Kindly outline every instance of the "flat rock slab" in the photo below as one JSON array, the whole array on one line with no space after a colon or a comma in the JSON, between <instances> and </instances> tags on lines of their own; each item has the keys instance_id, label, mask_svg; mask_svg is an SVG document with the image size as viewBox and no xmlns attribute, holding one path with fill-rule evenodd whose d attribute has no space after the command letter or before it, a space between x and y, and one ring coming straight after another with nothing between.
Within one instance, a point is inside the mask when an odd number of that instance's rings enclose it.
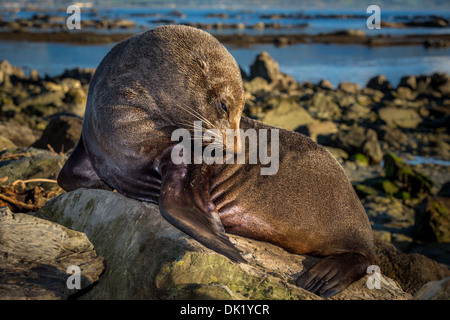
<instances>
[{"instance_id":1,"label":"flat rock slab","mask_svg":"<svg viewBox=\"0 0 450 320\"><path fill-rule=\"evenodd\" d=\"M81 297L87 299L294 299L322 299L317 296L296 286L294 281L304 268L308 269L317 262L318 258L301 255L290 254L281 248L270 244L232 235L230 239L242 252L248 264L234 263L225 257L206 248L168 223L161 215L157 205L136 201L111 191L79 189L59 196L49 201L36 215L85 233L94 245L98 253L106 259L106 269L99 282L93 289ZM411 299L411 295L402 291L396 282L386 277L381 276L381 289L370 289L366 286L369 274L332 299Z\"/></svg>"},{"instance_id":2,"label":"flat rock slab","mask_svg":"<svg viewBox=\"0 0 450 320\"><path fill-rule=\"evenodd\" d=\"M77 293L77 289L67 285L68 281L73 285L77 284L77 280L70 278L72 273L66 273L69 266L75 266L80 269L79 290L86 289L96 282L104 269L103 258L97 255L92 244L83 233L72 230L53 222L22 213L12 213L8 207L0 207L0 299L29 299L50 300L66 299L71 295Z\"/></svg>"}]
</instances>

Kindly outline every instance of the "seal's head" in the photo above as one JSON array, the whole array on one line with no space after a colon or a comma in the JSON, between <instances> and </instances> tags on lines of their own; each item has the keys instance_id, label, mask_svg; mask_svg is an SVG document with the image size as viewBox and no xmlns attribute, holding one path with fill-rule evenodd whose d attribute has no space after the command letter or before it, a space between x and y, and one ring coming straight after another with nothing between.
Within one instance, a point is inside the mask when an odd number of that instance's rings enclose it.
<instances>
[{"instance_id":1,"label":"seal's head","mask_svg":"<svg viewBox=\"0 0 450 320\"><path fill-rule=\"evenodd\" d=\"M214 129L212 136L217 137L223 144L225 149L229 152L239 153L241 149L240 135L238 130L244 105L244 91L240 69L234 58L222 44L210 34L201 30L186 26L163 26L154 29L153 32L160 42L160 47L164 48L165 60L176 66L177 73L170 76L178 78L172 83L183 83L184 91L178 96L177 103L172 107L177 107L181 113L174 116L174 123L188 129L194 129L194 121L202 121L203 132ZM233 129L235 138L227 142L226 135L227 129ZM173 88L172 94L176 94L177 88Z\"/></svg>"}]
</instances>

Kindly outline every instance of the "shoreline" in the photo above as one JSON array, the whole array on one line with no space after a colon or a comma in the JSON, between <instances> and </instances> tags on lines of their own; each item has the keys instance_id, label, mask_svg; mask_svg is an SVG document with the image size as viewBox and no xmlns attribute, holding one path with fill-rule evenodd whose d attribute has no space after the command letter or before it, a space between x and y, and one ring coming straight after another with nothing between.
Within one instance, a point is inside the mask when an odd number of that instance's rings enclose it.
<instances>
[{"instance_id":1,"label":"shoreline","mask_svg":"<svg viewBox=\"0 0 450 320\"><path fill-rule=\"evenodd\" d=\"M221 43L240 46L248 46L256 44L273 44L277 46L285 46L297 44L353 44L367 46L398 46L421 45L428 47L446 47L450 46L450 34L428 34L422 35L384 36L367 36L364 31L356 30L345 30L337 32L313 35L301 34L256 35L240 34L231 34L227 35L213 34ZM65 31L45 32L34 32L19 30L13 31L0 31L0 41L19 41L42 42L70 43L79 45L86 44L104 44L121 41L138 33L114 33L104 34L90 31L84 32Z\"/></svg>"}]
</instances>

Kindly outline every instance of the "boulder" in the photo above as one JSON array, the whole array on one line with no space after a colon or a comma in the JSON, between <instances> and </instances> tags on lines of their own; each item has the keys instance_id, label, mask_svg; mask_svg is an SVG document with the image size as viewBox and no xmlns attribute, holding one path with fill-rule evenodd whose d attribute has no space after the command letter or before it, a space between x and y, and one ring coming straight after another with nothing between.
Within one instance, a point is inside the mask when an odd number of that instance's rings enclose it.
<instances>
[{"instance_id":1,"label":"boulder","mask_svg":"<svg viewBox=\"0 0 450 320\"><path fill-rule=\"evenodd\" d=\"M439 281L432 281L425 284L414 296L414 300L450 300L450 277L445 278Z\"/></svg>"},{"instance_id":2,"label":"boulder","mask_svg":"<svg viewBox=\"0 0 450 320\"><path fill-rule=\"evenodd\" d=\"M86 299L293 299L320 299L320 298L294 285L295 278L306 268L310 268L320 259L307 256L291 254L276 246L262 242L229 234L230 239L242 253L248 263L244 264L235 263L203 246L171 225L161 216L158 206L129 199L117 193L103 190L92 190L80 189L59 196L50 201L36 213L37 216L54 221L58 221L75 230L83 231L94 245L97 252L105 258L106 269L98 284L81 298ZM368 275L331 299L411 299L410 295L405 293L390 279L382 275L380 290L372 290L367 287Z\"/></svg>"},{"instance_id":3,"label":"boulder","mask_svg":"<svg viewBox=\"0 0 450 320\"><path fill-rule=\"evenodd\" d=\"M392 86L384 75L379 75L375 77L370 79L365 87L380 91L384 93L388 93L392 90Z\"/></svg>"},{"instance_id":4,"label":"boulder","mask_svg":"<svg viewBox=\"0 0 450 320\"><path fill-rule=\"evenodd\" d=\"M314 122L314 120L307 111L303 108L296 102L289 98L283 97L277 97L269 100L268 104L272 106L272 109L268 110L259 120L269 125L286 129L290 130L294 130L300 126L308 124Z\"/></svg>"},{"instance_id":5,"label":"boulder","mask_svg":"<svg viewBox=\"0 0 450 320\"><path fill-rule=\"evenodd\" d=\"M346 93L355 94L360 92L361 90L360 86L358 84L349 82L341 82L338 87L338 89Z\"/></svg>"},{"instance_id":6,"label":"boulder","mask_svg":"<svg viewBox=\"0 0 450 320\"><path fill-rule=\"evenodd\" d=\"M448 74L444 73L434 73L431 77L431 86L433 90L437 91L443 95L450 96L450 79Z\"/></svg>"},{"instance_id":7,"label":"boulder","mask_svg":"<svg viewBox=\"0 0 450 320\"><path fill-rule=\"evenodd\" d=\"M15 122L10 121L6 122L0 122L0 130L1 134L4 138L8 140L18 147L27 147L34 143L38 139L38 135L26 125L22 125ZM13 146L8 143L8 145Z\"/></svg>"},{"instance_id":8,"label":"boulder","mask_svg":"<svg viewBox=\"0 0 450 320\"><path fill-rule=\"evenodd\" d=\"M66 112L74 114L80 117L84 116L87 99L87 95L82 87L72 87L66 92L64 100L64 105L62 109Z\"/></svg>"},{"instance_id":9,"label":"boulder","mask_svg":"<svg viewBox=\"0 0 450 320\"><path fill-rule=\"evenodd\" d=\"M364 155L368 158L370 163L373 164L378 164L382 161L383 157L383 155L377 136L376 132L372 129L367 129L366 132L366 138L364 143L362 146L362 151Z\"/></svg>"},{"instance_id":10,"label":"boulder","mask_svg":"<svg viewBox=\"0 0 450 320\"><path fill-rule=\"evenodd\" d=\"M432 90L431 84L431 80L432 82L431 76L422 75L417 77L416 76L417 84L417 89L416 89L418 94L427 95L433 94L432 93L433 89Z\"/></svg>"},{"instance_id":11,"label":"boulder","mask_svg":"<svg viewBox=\"0 0 450 320\"><path fill-rule=\"evenodd\" d=\"M268 53L264 51L256 57L255 61L250 67L250 74L249 79L251 80L257 77L260 77L266 80L269 85L273 88L286 91L295 90L298 86L298 85L294 78L289 75L282 73L279 69L279 65Z\"/></svg>"},{"instance_id":12,"label":"boulder","mask_svg":"<svg viewBox=\"0 0 450 320\"><path fill-rule=\"evenodd\" d=\"M48 179L56 179L59 172L66 161L67 157L44 150L32 148L28 148L19 152L22 155L17 159L4 161L0 161L0 178L8 177L8 182L12 182L16 180L41 179L43 178ZM41 184L45 189L52 190L59 187L54 183L45 182ZM29 184L32 187L37 186L34 182Z\"/></svg>"},{"instance_id":13,"label":"boulder","mask_svg":"<svg viewBox=\"0 0 450 320\"><path fill-rule=\"evenodd\" d=\"M35 69L31 69L30 72L30 80L36 82L38 82L40 79L39 72Z\"/></svg>"},{"instance_id":14,"label":"boulder","mask_svg":"<svg viewBox=\"0 0 450 320\"><path fill-rule=\"evenodd\" d=\"M388 106L388 107L381 108L378 112L380 119L384 121L387 125L393 127L397 127L405 129L412 128L416 128L422 121L422 119L416 110L412 109L400 108Z\"/></svg>"},{"instance_id":15,"label":"boulder","mask_svg":"<svg viewBox=\"0 0 450 320\"><path fill-rule=\"evenodd\" d=\"M2 135L0 135L0 151L4 150L5 149L12 149L17 147L10 139Z\"/></svg>"},{"instance_id":16,"label":"boulder","mask_svg":"<svg viewBox=\"0 0 450 320\"><path fill-rule=\"evenodd\" d=\"M378 163L382 160L382 156L381 149L376 133L373 129L366 129L363 127L355 125L348 130L339 130L336 134L332 136L330 142L331 146L340 148L344 150L350 154L350 155L354 154L361 153L368 158L369 163Z\"/></svg>"},{"instance_id":17,"label":"boulder","mask_svg":"<svg viewBox=\"0 0 450 320\"><path fill-rule=\"evenodd\" d=\"M417 93L413 92L409 87L403 86L398 86L395 92L394 90L393 93L394 97L402 99L410 100L414 100L417 96Z\"/></svg>"},{"instance_id":18,"label":"boulder","mask_svg":"<svg viewBox=\"0 0 450 320\"><path fill-rule=\"evenodd\" d=\"M317 142L317 137L320 135L325 135L325 136L339 132L337 127L336 124L331 121L316 121L305 125L303 125L295 129L295 131L299 132L308 136L312 139Z\"/></svg>"},{"instance_id":19,"label":"boulder","mask_svg":"<svg viewBox=\"0 0 450 320\"><path fill-rule=\"evenodd\" d=\"M40 116L38 117L47 116L53 114L58 109L63 107L63 99L65 95L62 91L49 91L29 96L24 99L20 99L18 103L18 107L23 110L28 114L33 115Z\"/></svg>"},{"instance_id":20,"label":"boulder","mask_svg":"<svg viewBox=\"0 0 450 320\"><path fill-rule=\"evenodd\" d=\"M270 91L272 87L267 81L267 80L261 77L257 76L252 79L252 80L248 81L244 81L244 88L246 92L253 94L263 93L270 92Z\"/></svg>"},{"instance_id":21,"label":"boulder","mask_svg":"<svg viewBox=\"0 0 450 320\"><path fill-rule=\"evenodd\" d=\"M385 141L391 145L395 148L399 148L403 145L407 145L408 141L407 135L400 130L401 129L391 127L386 125L381 125L378 129L379 136L381 140Z\"/></svg>"},{"instance_id":22,"label":"boulder","mask_svg":"<svg viewBox=\"0 0 450 320\"><path fill-rule=\"evenodd\" d=\"M10 82L11 78L22 79L23 79L27 78L21 68L13 66L6 60L1 60L0 63L0 85L3 84L10 84Z\"/></svg>"},{"instance_id":23,"label":"boulder","mask_svg":"<svg viewBox=\"0 0 450 320\"><path fill-rule=\"evenodd\" d=\"M67 152L75 147L81 135L82 123L82 119L69 115L54 115L51 119L41 136L32 146L36 148L47 149L49 144L55 152Z\"/></svg>"},{"instance_id":24,"label":"boulder","mask_svg":"<svg viewBox=\"0 0 450 320\"><path fill-rule=\"evenodd\" d=\"M314 118L322 120L338 120L341 116L341 110L336 102L334 97L332 95L326 94L323 92L317 92L309 99L303 102L303 104L308 111Z\"/></svg>"},{"instance_id":25,"label":"boulder","mask_svg":"<svg viewBox=\"0 0 450 320\"><path fill-rule=\"evenodd\" d=\"M426 197L416 209L415 222L415 229L418 240L433 242L450 242L450 198L444 197Z\"/></svg>"},{"instance_id":26,"label":"boulder","mask_svg":"<svg viewBox=\"0 0 450 320\"><path fill-rule=\"evenodd\" d=\"M376 237L376 250L379 261L379 265L382 273L388 277L398 281L403 290L413 295L417 292L427 283L431 281L435 281L444 279L450 276L450 271L448 267L441 265L435 261L417 253L408 254L400 252L391 244L385 242Z\"/></svg>"},{"instance_id":27,"label":"boulder","mask_svg":"<svg viewBox=\"0 0 450 320\"><path fill-rule=\"evenodd\" d=\"M62 79L69 78L79 80L83 86L84 85L89 84L90 80L95 72L95 68L81 68L80 67L73 69L69 70L65 70L65 72L59 77Z\"/></svg>"},{"instance_id":28,"label":"boulder","mask_svg":"<svg viewBox=\"0 0 450 320\"><path fill-rule=\"evenodd\" d=\"M71 78L63 78L59 83L60 86L64 93L66 93L70 91L71 89L75 89L82 88L81 82L79 80Z\"/></svg>"},{"instance_id":29,"label":"boulder","mask_svg":"<svg viewBox=\"0 0 450 320\"><path fill-rule=\"evenodd\" d=\"M74 231L53 222L22 213L13 213L6 207L0 207L0 268L1 272L0 289L0 299L9 300L54 300L65 299L81 290L85 290L98 281L100 275L104 269L103 258L96 253L93 246L84 233ZM69 279L73 271L71 271L74 266L79 268L80 274L79 283L74 279ZM73 286L80 284L78 288Z\"/></svg>"},{"instance_id":30,"label":"boulder","mask_svg":"<svg viewBox=\"0 0 450 320\"><path fill-rule=\"evenodd\" d=\"M355 162L356 163L360 166L367 166L369 164L367 158L364 154L360 153L355 153L357 154L353 154L350 158L350 160Z\"/></svg>"},{"instance_id":31,"label":"boulder","mask_svg":"<svg viewBox=\"0 0 450 320\"><path fill-rule=\"evenodd\" d=\"M318 85L321 88L327 90L334 90L334 87L329 80L324 79L320 81Z\"/></svg>"},{"instance_id":32,"label":"boulder","mask_svg":"<svg viewBox=\"0 0 450 320\"><path fill-rule=\"evenodd\" d=\"M342 162L343 160L347 160L349 156L348 157L348 153L341 149L328 146L324 146L338 161Z\"/></svg>"},{"instance_id":33,"label":"boulder","mask_svg":"<svg viewBox=\"0 0 450 320\"><path fill-rule=\"evenodd\" d=\"M264 51L257 56L254 62L250 67L250 78L252 79L256 77L261 77L269 83L271 83L275 81L279 78L280 74L278 62L275 61L268 53Z\"/></svg>"},{"instance_id":34,"label":"boulder","mask_svg":"<svg viewBox=\"0 0 450 320\"><path fill-rule=\"evenodd\" d=\"M403 160L392 153L388 153L383 156L384 164L384 169L386 178L394 182L399 185L401 190L410 193L412 197L426 195L430 193L434 183L430 178L414 170L413 166L406 164Z\"/></svg>"},{"instance_id":35,"label":"boulder","mask_svg":"<svg viewBox=\"0 0 450 320\"><path fill-rule=\"evenodd\" d=\"M417 89L417 78L414 76L405 76L401 78L399 85L399 87L407 87L414 91Z\"/></svg>"},{"instance_id":36,"label":"boulder","mask_svg":"<svg viewBox=\"0 0 450 320\"><path fill-rule=\"evenodd\" d=\"M342 118L344 120L350 123L357 123L365 120L366 119L371 118L373 113L371 111L367 106L362 105L359 103L351 103L344 111Z\"/></svg>"}]
</instances>

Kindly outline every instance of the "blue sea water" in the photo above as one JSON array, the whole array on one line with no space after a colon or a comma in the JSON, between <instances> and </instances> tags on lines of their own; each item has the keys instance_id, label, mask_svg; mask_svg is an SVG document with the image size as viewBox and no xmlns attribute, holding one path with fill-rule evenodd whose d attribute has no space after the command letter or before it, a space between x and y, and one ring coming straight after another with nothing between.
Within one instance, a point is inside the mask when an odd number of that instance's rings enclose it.
<instances>
[{"instance_id":1,"label":"blue sea water","mask_svg":"<svg viewBox=\"0 0 450 320\"><path fill-rule=\"evenodd\" d=\"M289 74L299 81L309 81L316 83L323 79L327 79L335 86L344 81L357 83L361 86L365 85L369 79L379 74L384 74L393 85L397 85L401 77L405 75L431 74L435 72L443 72L450 73L450 48L441 49L435 48L426 49L422 46L386 47L378 47L372 48L364 46L354 45L320 44L299 44L281 48L270 45L256 45L244 48L232 46L226 46L243 70L247 73L257 54L266 50L279 64L281 71ZM113 43L104 45L78 45L58 43L32 42L0 41L0 60L7 59L11 64L27 69L37 69L41 75L57 76L66 70L78 67L89 68L95 68L104 56L114 45Z\"/></svg>"}]
</instances>

